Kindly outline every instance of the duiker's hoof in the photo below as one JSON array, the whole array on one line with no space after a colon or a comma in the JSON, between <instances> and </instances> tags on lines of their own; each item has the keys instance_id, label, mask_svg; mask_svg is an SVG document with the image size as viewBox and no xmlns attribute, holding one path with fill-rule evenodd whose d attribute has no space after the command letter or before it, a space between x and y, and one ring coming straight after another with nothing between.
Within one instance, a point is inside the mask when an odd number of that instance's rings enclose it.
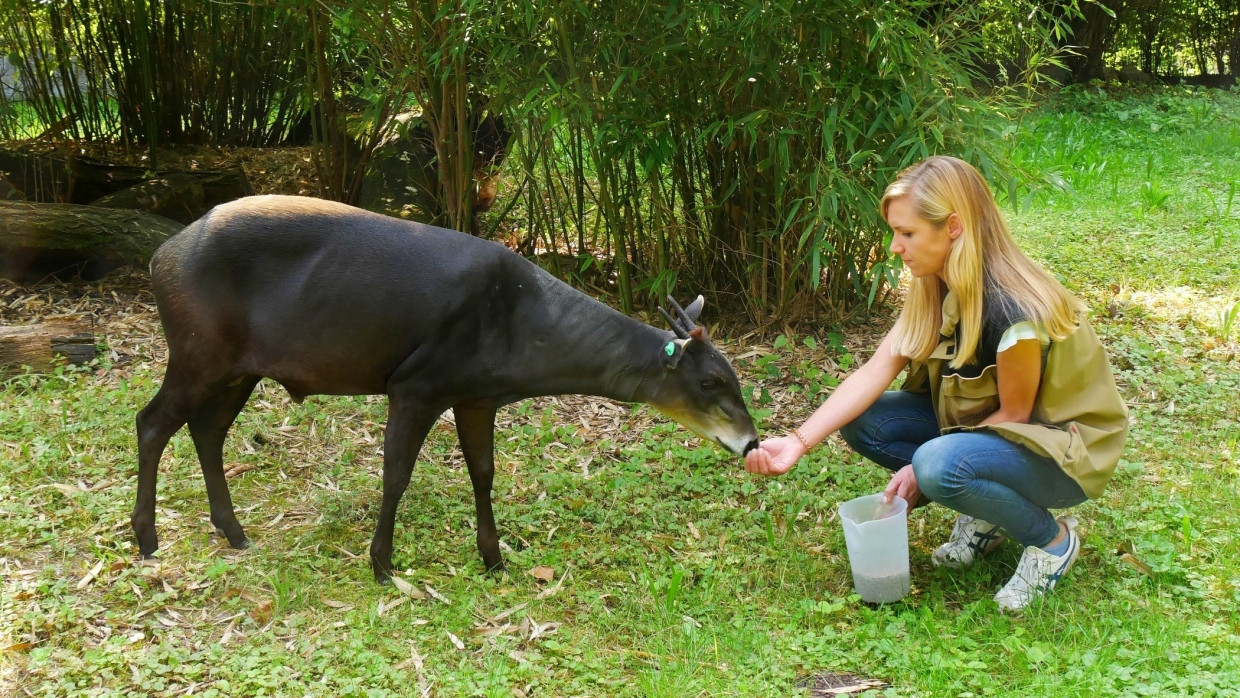
<instances>
[{"instance_id":1,"label":"duiker's hoof","mask_svg":"<svg viewBox=\"0 0 1240 698\"><path fill-rule=\"evenodd\" d=\"M215 533L226 540L231 548L242 550L252 547L252 542L242 533L230 536L223 529L216 527Z\"/></svg>"}]
</instances>

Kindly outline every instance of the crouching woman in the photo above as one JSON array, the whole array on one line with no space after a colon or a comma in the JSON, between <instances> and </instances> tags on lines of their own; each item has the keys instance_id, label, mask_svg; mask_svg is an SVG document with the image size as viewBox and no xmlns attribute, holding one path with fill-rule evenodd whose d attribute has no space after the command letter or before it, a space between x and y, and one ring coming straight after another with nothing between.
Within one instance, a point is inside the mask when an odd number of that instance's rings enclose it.
<instances>
[{"instance_id":1,"label":"crouching woman","mask_svg":"<svg viewBox=\"0 0 1240 698\"><path fill-rule=\"evenodd\" d=\"M837 430L852 448L893 473L885 494L901 496L913 505L928 498L959 513L950 538L931 554L933 564L963 568L1000 545L1006 533L1025 547L1014 576L994 597L1003 611L1017 611L1053 588L1075 561L1081 548L1074 517L1051 514L1099 496L1116 467L1127 433L1127 408L1119 394L1102 345L1083 316L1084 306L1018 248L984 179L972 166L956 158L937 156L902 171L884 193L879 210L893 231L890 252L899 255L913 278L900 317L869 360L845 379L803 424L785 436L764 441L745 458L748 471L774 476L786 472L811 448ZM901 390L887 390L906 367L909 374Z\"/></svg>"}]
</instances>

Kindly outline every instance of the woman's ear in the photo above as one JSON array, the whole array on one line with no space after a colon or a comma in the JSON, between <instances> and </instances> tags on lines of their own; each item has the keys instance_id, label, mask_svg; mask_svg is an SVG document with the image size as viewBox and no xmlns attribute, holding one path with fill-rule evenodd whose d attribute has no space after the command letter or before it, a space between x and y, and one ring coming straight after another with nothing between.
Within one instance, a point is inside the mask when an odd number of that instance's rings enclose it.
<instances>
[{"instance_id":1,"label":"woman's ear","mask_svg":"<svg viewBox=\"0 0 1240 698\"><path fill-rule=\"evenodd\" d=\"M946 224L950 238L954 240L960 236L963 231L963 224L960 215L954 211L947 217Z\"/></svg>"}]
</instances>

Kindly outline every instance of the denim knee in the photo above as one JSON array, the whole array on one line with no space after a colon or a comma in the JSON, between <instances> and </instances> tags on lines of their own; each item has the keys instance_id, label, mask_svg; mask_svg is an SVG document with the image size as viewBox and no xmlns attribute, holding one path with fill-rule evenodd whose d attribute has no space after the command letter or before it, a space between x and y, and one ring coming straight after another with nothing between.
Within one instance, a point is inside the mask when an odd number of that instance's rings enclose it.
<instances>
[{"instance_id":1,"label":"denim knee","mask_svg":"<svg viewBox=\"0 0 1240 698\"><path fill-rule=\"evenodd\" d=\"M966 478L960 477L960 452L954 446L949 438L936 438L923 444L913 453L912 464L918 487L924 495L933 501L942 503L963 492L967 482Z\"/></svg>"},{"instance_id":2,"label":"denim knee","mask_svg":"<svg viewBox=\"0 0 1240 698\"><path fill-rule=\"evenodd\" d=\"M922 443L939 435L939 430L929 395L887 390L868 408L851 422L840 428L839 432L851 448L868 459L890 470L897 470L910 462L913 453Z\"/></svg>"}]
</instances>

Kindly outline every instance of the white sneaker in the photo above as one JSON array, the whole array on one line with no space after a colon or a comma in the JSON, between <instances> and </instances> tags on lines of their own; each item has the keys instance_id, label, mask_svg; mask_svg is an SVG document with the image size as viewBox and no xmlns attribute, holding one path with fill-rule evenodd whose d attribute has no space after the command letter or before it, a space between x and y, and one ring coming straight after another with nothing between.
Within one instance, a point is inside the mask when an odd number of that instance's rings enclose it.
<instances>
[{"instance_id":1,"label":"white sneaker","mask_svg":"<svg viewBox=\"0 0 1240 698\"><path fill-rule=\"evenodd\" d=\"M967 515L961 515L956 521L948 542L938 547L932 554L932 563L936 566L944 566L952 568L961 568L971 566L976 558L992 551L1002 543L1004 537L999 531L1000 527Z\"/></svg>"},{"instance_id":2,"label":"white sneaker","mask_svg":"<svg viewBox=\"0 0 1240 698\"><path fill-rule=\"evenodd\" d=\"M1002 611L1012 612L1021 610L1036 598L1050 591L1074 563L1080 553L1080 539L1074 530L1078 522L1073 516L1065 516L1057 519L1067 527L1068 549L1062 556L1054 555L1040 548L1032 546L1026 548L1018 564L1014 576L994 597Z\"/></svg>"}]
</instances>

